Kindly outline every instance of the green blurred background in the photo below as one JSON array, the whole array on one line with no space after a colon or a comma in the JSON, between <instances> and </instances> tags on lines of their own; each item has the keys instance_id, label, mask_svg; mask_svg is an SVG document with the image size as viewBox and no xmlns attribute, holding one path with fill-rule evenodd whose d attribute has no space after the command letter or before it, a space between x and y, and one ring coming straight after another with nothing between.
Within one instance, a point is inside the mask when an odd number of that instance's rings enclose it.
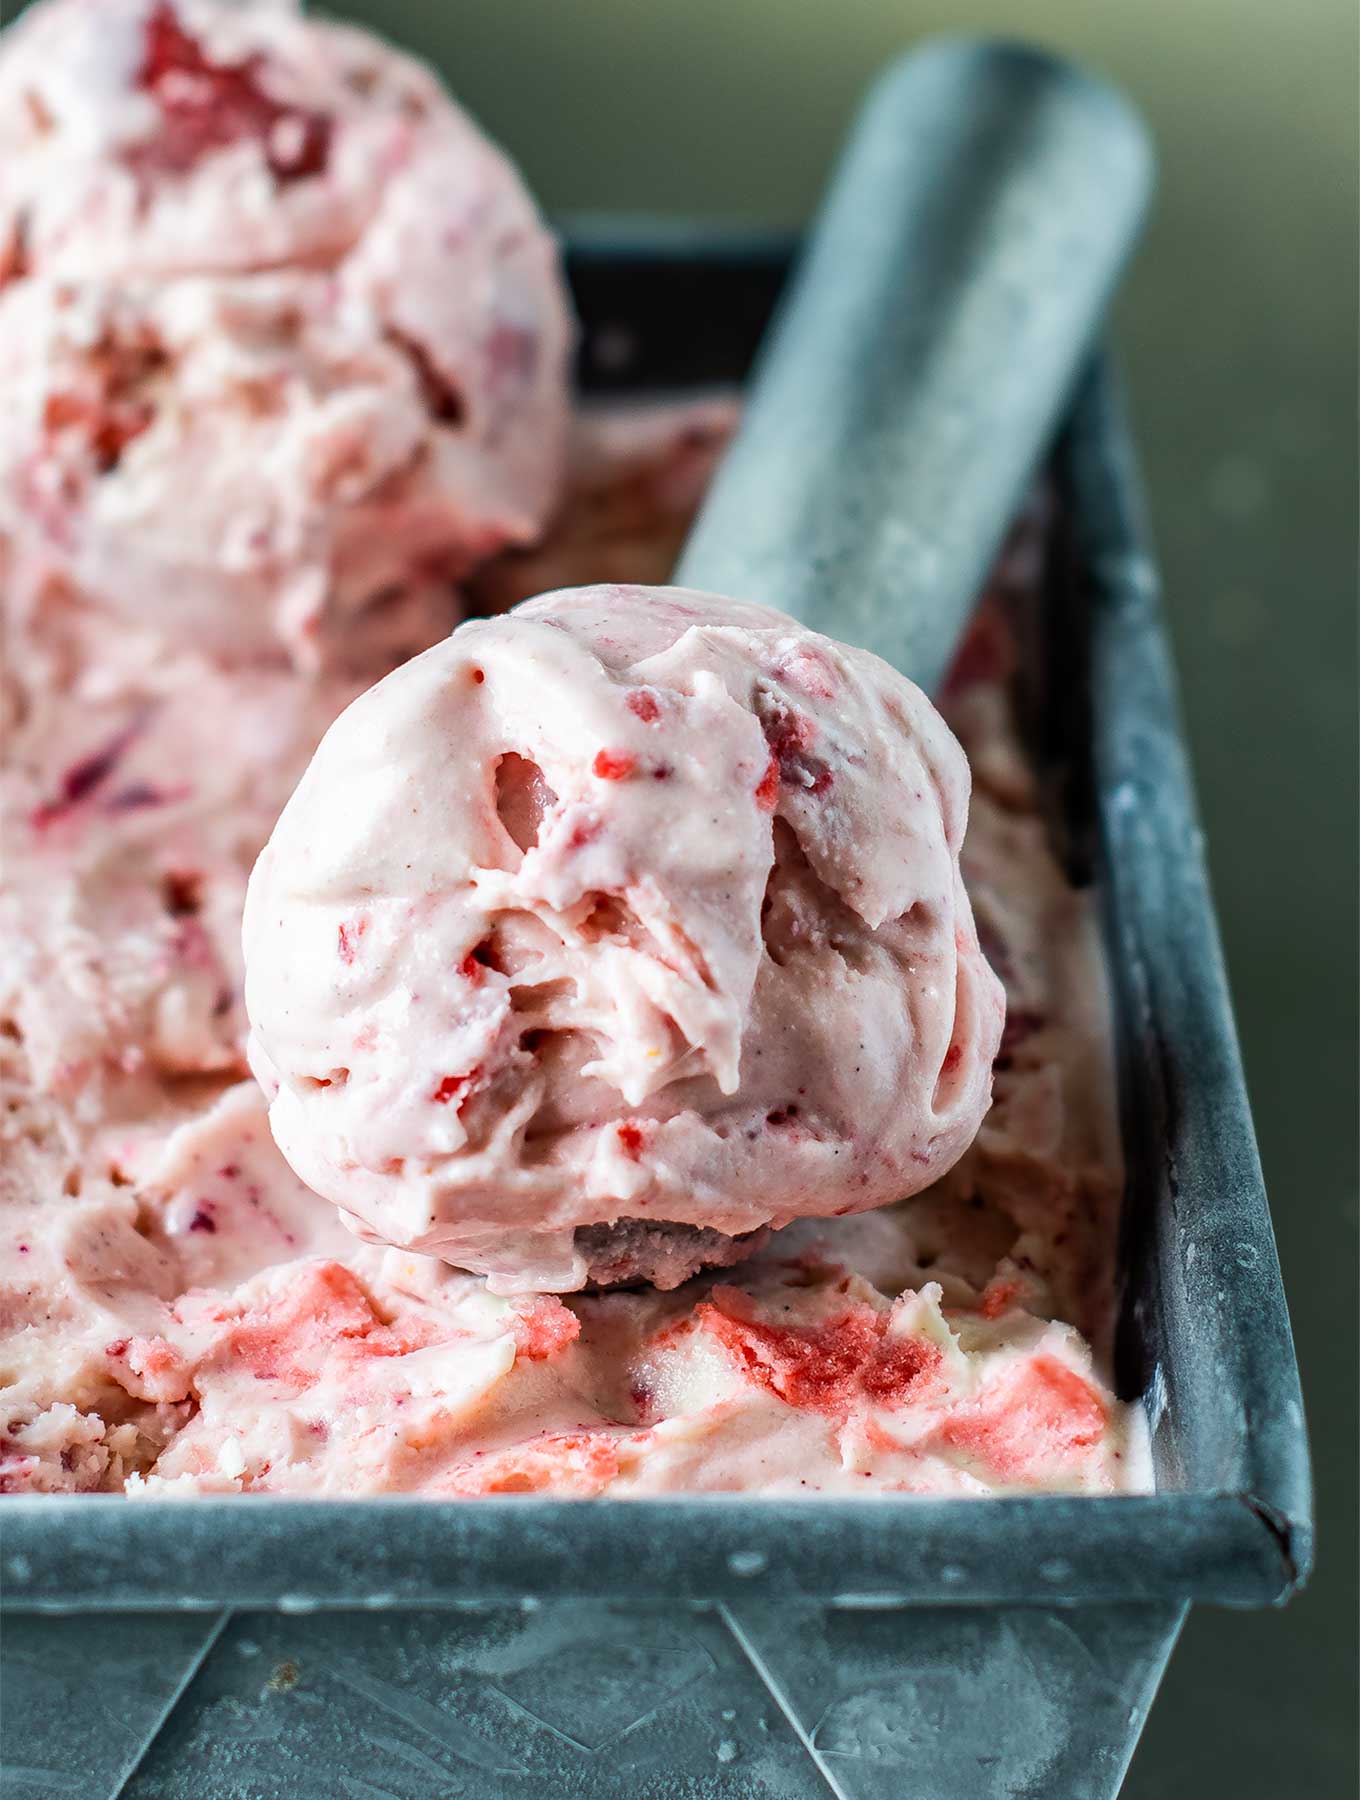
<instances>
[{"instance_id":1,"label":"green blurred background","mask_svg":"<svg viewBox=\"0 0 1360 1800\"><path fill-rule=\"evenodd\" d=\"M1354 0L1029 0L1025 6L890 0L575 0L376 3L341 7L436 59L461 97L512 152L548 210L612 209L788 224L807 216L863 84L882 61L923 34L981 30L1026 36L1086 60L1121 82L1146 112L1159 144L1163 175L1157 212L1120 310L1119 332L1148 476L1221 915L1307 1393L1319 1487L1320 1561L1310 1591L1282 1616L1200 1612L1189 1623L1125 1790L1133 1797L1355 1795L1356 945L1356 664L1357 12Z\"/></svg>"}]
</instances>

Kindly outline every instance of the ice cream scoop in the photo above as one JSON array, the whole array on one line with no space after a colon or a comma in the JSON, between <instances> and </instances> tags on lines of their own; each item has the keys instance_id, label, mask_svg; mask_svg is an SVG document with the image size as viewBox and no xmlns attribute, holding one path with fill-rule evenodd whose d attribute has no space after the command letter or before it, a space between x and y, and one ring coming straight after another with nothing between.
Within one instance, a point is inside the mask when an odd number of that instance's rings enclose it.
<instances>
[{"instance_id":1,"label":"ice cream scoop","mask_svg":"<svg viewBox=\"0 0 1360 1800\"><path fill-rule=\"evenodd\" d=\"M682 589L605 586L548 593L501 619L472 622L371 689L332 726L252 874L244 931L253 1065L271 1099L271 1128L294 1169L368 1235L486 1273L496 1286L572 1290L591 1278L674 1281L742 1253L770 1225L864 1210L913 1192L945 1172L970 1143L987 1105L1004 1002L979 948L957 861L967 816L968 766L952 735L921 692L874 656L839 645L771 610Z\"/></svg>"},{"instance_id":2,"label":"ice cream scoop","mask_svg":"<svg viewBox=\"0 0 1360 1800\"><path fill-rule=\"evenodd\" d=\"M873 650L934 693L952 657L1003 537L1020 508L1093 346L1147 206L1153 159L1145 128L1121 94L1072 65L1021 45L945 40L928 45L886 71L868 97L757 368L741 428L710 490L674 579L777 606L819 630Z\"/></svg>"},{"instance_id":3,"label":"ice cream scoop","mask_svg":"<svg viewBox=\"0 0 1360 1800\"><path fill-rule=\"evenodd\" d=\"M57 582L97 605L233 660L288 651L298 663L319 662L340 621L439 580L457 580L498 549L537 538L555 501L564 467L570 318L555 249L514 169L451 101L429 69L362 32L262 0L45 0L0 40L0 539L9 540L13 594L33 605Z\"/></svg>"}]
</instances>

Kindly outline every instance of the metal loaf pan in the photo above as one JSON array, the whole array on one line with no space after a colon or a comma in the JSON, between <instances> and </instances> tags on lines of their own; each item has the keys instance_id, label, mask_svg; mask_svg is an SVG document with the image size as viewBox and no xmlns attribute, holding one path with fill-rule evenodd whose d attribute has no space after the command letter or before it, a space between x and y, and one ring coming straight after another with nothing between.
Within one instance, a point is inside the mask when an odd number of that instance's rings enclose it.
<instances>
[{"instance_id":1,"label":"metal loaf pan","mask_svg":"<svg viewBox=\"0 0 1360 1800\"><path fill-rule=\"evenodd\" d=\"M719 1497L611 1503L241 1500L128 1504L117 1497L11 1499L3 1507L4 1697L10 1794L205 1800L531 1795L775 1797L822 1794L948 1800L1007 1795L1113 1795L1190 1602L1260 1606L1285 1600L1308 1572L1311 1527L1307 1456L1294 1354L1232 1022L1127 429L1108 375L1098 366L1084 383L1054 458L1065 506L1053 549L1039 743L1073 848L1101 885L1116 998L1128 1185L1120 1372L1125 1391L1147 1396L1159 1488L1153 1497L765 1501ZM789 245L614 227L577 232L570 266L586 330L581 368L586 387L635 392L733 381L743 374L785 274Z\"/></svg>"}]
</instances>

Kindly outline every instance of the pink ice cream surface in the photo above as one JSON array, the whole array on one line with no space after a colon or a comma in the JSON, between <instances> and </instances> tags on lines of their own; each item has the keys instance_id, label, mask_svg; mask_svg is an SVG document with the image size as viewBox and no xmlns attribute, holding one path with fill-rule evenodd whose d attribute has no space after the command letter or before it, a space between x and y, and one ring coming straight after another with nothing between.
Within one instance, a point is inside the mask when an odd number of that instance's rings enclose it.
<instances>
[{"instance_id":1,"label":"pink ice cream surface","mask_svg":"<svg viewBox=\"0 0 1360 1800\"><path fill-rule=\"evenodd\" d=\"M733 1233L876 1208L937 1181L971 1143L988 1104L1004 1000L980 950L958 864L970 791L966 758L924 694L877 659L811 632L773 611L682 589L613 586L551 592L499 619L472 622L371 689L331 727L253 872L245 912L246 995L253 1065L271 1098L271 1129L294 1170L368 1239L418 1249L487 1275L494 1290L576 1290L588 1273L577 1230L627 1218Z\"/></svg>"},{"instance_id":2,"label":"pink ice cream surface","mask_svg":"<svg viewBox=\"0 0 1360 1800\"><path fill-rule=\"evenodd\" d=\"M363 33L260 0L45 0L0 39L0 539L11 543L13 599L32 608L55 583L224 658L256 657L284 645L299 664L319 662L328 625L432 580L460 579L498 550L537 539L558 497L564 470L570 318L555 249L513 168L449 99L430 70Z\"/></svg>"},{"instance_id":3,"label":"pink ice cream surface","mask_svg":"<svg viewBox=\"0 0 1360 1800\"><path fill-rule=\"evenodd\" d=\"M739 1266L675 1289L504 1299L434 1258L361 1244L284 1162L270 1132L263 1093L242 1075L236 948L247 871L324 727L400 646L345 634L356 675L324 684L285 668L224 669L64 598L46 605L3 669L6 879L0 903L0 1493L123 1491L133 1494L505 1494L1130 1492L1151 1484L1144 1423L1108 1386L1121 1178L1110 1029L1094 894L1069 882L1045 828L1038 784L1019 744L1012 686L1017 634L996 602L1002 591L1028 610L1037 580L1031 528L978 617L945 700L974 772L963 864L983 943L1008 992L1008 1026L994 1065L994 1101L968 1151L942 1179L895 1206L790 1225ZM665 417L605 421L603 470L577 465L578 496L542 553L502 561L503 592L551 567L559 580L589 576L604 549L632 580L648 578L690 483L692 437L703 451L720 419L685 408Z\"/></svg>"}]
</instances>

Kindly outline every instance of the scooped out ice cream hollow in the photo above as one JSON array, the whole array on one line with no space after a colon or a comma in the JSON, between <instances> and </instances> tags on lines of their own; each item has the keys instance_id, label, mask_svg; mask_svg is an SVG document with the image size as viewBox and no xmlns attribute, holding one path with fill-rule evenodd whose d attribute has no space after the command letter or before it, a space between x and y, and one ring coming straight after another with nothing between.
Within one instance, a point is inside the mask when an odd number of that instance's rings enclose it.
<instances>
[{"instance_id":1,"label":"scooped out ice cream hollow","mask_svg":"<svg viewBox=\"0 0 1360 1800\"><path fill-rule=\"evenodd\" d=\"M980 950L958 865L970 787L965 756L924 694L877 658L809 631L776 611L684 589L607 586L549 592L501 618L471 622L364 693L330 728L251 876L244 932L252 1062L268 1094L274 1136L297 1173L367 1238L432 1253L509 1291L647 1279L672 1287L702 1266L738 1260L773 1225L876 1208L939 1178L969 1145L986 1109L1005 1003Z\"/></svg>"},{"instance_id":2,"label":"scooped out ice cream hollow","mask_svg":"<svg viewBox=\"0 0 1360 1800\"><path fill-rule=\"evenodd\" d=\"M56 582L98 606L230 659L278 653L315 664L359 611L395 606L433 581L457 581L499 549L536 540L557 498L565 464L571 319L555 247L514 169L449 98L430 69L361 32L264 0L45 0L0 45L0 539L9 539L15 595L31 607Z\"/></svg>"}]
</instances>

